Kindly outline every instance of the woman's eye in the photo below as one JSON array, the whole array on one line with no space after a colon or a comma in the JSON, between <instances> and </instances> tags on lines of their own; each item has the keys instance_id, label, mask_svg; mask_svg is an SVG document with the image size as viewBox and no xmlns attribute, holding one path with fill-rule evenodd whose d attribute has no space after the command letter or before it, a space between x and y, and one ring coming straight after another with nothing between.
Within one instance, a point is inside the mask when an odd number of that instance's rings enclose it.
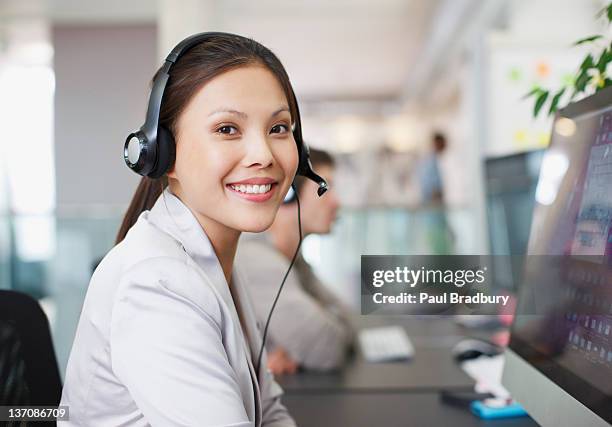
<instances>
[{"instance_id":1,"label":"woman's eye","mask_svg":"<svg viewBox=\"0 0 612 427\"><path fill-rule=\"evenodd\" d=\"M289 129L287 125L282 124L278 124L273 127L270 132L273 133L286 133L288 130Z\"/></svg>"},{"instance_id":2,"label":"woman's eye","mask_svg":"<svg viewBox=\"0 0 612 427\"><path fill-rule=\"evenodd\" d=\"M220 127L215 131L218 133L228 135L235 135L238 131L234 126L226 125Z\"/></svg>"}]
</instances>

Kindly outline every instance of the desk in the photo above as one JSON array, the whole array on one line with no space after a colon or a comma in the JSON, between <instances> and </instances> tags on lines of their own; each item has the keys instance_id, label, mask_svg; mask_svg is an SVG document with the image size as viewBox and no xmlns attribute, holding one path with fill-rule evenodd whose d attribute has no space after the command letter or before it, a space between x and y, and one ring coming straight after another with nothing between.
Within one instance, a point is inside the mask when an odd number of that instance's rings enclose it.
<instances>
[{"instance_id":1,"label":"desk","mask_svg":"<svg viewBox=\"0 0 612 427\"><path fill-rule=\"evenodd\" d=\"M287 394L298 393L363 392L369 391L412 392L437 391L443 389L472 389L474 382L468 375L463 372L451 356L451 347L465 337L465 330L455 324L448 318L403 316L399 317L361 316L353 318L356 329L394 324L400 325L405 328L415 347L415 356L411 361L383 363L368 363L358 351L341 371L333 373L315 373L309 372L277 377L278 382Z\"/></svg>"},{"instance_id":2,"label":"desk","mask_svg":"<svg viewBox=\"0 0 612 427\"><path fill-rule=\"evenodd\" d=\"M410 361L386 363L370 363L363 360L360 355L356 355L342 371L335 373L301 373L276 378L286 394L299 393L360 392L370 391L374 392L387 391L395 392L399 391L408 392L438 391L442 389L467 390L473 389L474 382L453 360L448 349L435 349L421 348L415 345L416 352L414 359Z\"/></svg>"},{"instance_id":3,"label":"desk","mask_svg":"<svg viewBox=\"0 0 612 427\"><path fill-rule=\"evenodd\" d=\"M354 393L350 394L302 395L296 394L283 396L283 401L299 427L370 427L374 426L395 427L427 427L431 426L442 427L530 427L538 425L531 418L527 417L511 419L488 421L479 420L466 409L459 408L441 403L436 393Z\"/></svg>"},{"instance_id":4,"label":"desk","mask_svg":"<svg viewBox=\"0 0 612 427\"><path fill-rule=\"evenodd\" d=\"M394 324L405 328L415 347L415 358L408 362L378 363L366 363L359 351L340 372L324 374L308 372L276 378L286 393L282 399L299 426L304 427L349 426L353 427L390 426L449 426L508 427L537 426L529 417L485 422L477 418L466 409L447 405L440 402L439 391L443 389L472 390L474 383L453 359L450 351L453 346L467 335L485 338L491 333L481 331L476 333L453 323L451 318L402 316L398 317L361 316L353 318L356 329Z\"/></svg>"}]
</instances>

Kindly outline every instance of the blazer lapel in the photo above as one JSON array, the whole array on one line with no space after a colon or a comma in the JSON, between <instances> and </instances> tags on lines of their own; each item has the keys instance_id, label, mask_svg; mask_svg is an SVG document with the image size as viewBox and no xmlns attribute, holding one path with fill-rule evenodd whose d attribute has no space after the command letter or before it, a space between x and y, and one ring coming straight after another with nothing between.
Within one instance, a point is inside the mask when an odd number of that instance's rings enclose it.
<instances>
[{"instance_id":1,"label":"blazer lapel","mask_svg":"<svg viewBox=\"0 0 612 427\"><path fill-rule=\"evenodd\" d=\"M250 297L242 284L242 277L235 267L232 274L232 288L236 304L236 308L239 312L244 330L245 346L249 368L251 374L256 400L256 426L260 426L262 419L262 402L259 378L261 378L262 366L257 373L255 367L259 353L261 342L260 330L257 327L257 321L250 302ZM263 367L264 373L266 368Z\"/></svg>"}]
</instances>

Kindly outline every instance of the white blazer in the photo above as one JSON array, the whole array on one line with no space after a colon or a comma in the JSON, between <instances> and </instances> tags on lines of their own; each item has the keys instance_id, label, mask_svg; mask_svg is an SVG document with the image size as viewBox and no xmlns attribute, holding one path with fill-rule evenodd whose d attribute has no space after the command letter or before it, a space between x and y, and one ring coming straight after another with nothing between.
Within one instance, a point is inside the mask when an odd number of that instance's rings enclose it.
<instances>
[{"instance_id":1,"label":"white blazer","mask_svg":"<svg viewBox=\"0 0 612 427\"><path fill-rule=\"evenodd\" d=\"M67 368L61 404L69 406L70 425L103 426L295 426L294 422L280 402L282 391L269 371L264 357L257 382L254 365L261 342L254 312L239 273L233 269L231 293L209 240L191 211L167 189L151 210L142 213L123 241L110 251L95 271L88 289Z\"/></svg>"}]
</instances>

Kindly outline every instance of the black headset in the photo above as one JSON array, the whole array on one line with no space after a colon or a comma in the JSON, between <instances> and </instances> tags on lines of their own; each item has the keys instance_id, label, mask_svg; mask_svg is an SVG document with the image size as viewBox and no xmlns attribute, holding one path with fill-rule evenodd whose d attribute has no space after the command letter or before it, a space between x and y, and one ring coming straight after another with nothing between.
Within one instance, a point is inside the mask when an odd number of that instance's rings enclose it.
<instances>
[{"instance_id":1,"label":"black headset","mask_svg":"<svg viewBox=\"0 0 612 427\"><path fill-rule=\"evenodd\" d=\"M170 130L159 124L159 117L163 95L169 79L172 66L191 48L212 38L221 36L228 37L242 38L242 36L220 32L205 32L190 36L175 46L167 57L160 71L156 76L153 83L149 99L145 122L138 131L131 133L127 138L124 145L124 159L128 167L138 174L152 178L160 178L172 167L175 157L175 141ZM327 191L328 186L326 181L313 170L309 155L308 147L303 141L301 126L301 120L296 96L290 86L291 93L295 101L296 115L294 122L293 135L297 145L299 157L299 161L296 175L300 175L312 180L319 186L317 192L320 197Z\"/></svg>"}]
</instances>

